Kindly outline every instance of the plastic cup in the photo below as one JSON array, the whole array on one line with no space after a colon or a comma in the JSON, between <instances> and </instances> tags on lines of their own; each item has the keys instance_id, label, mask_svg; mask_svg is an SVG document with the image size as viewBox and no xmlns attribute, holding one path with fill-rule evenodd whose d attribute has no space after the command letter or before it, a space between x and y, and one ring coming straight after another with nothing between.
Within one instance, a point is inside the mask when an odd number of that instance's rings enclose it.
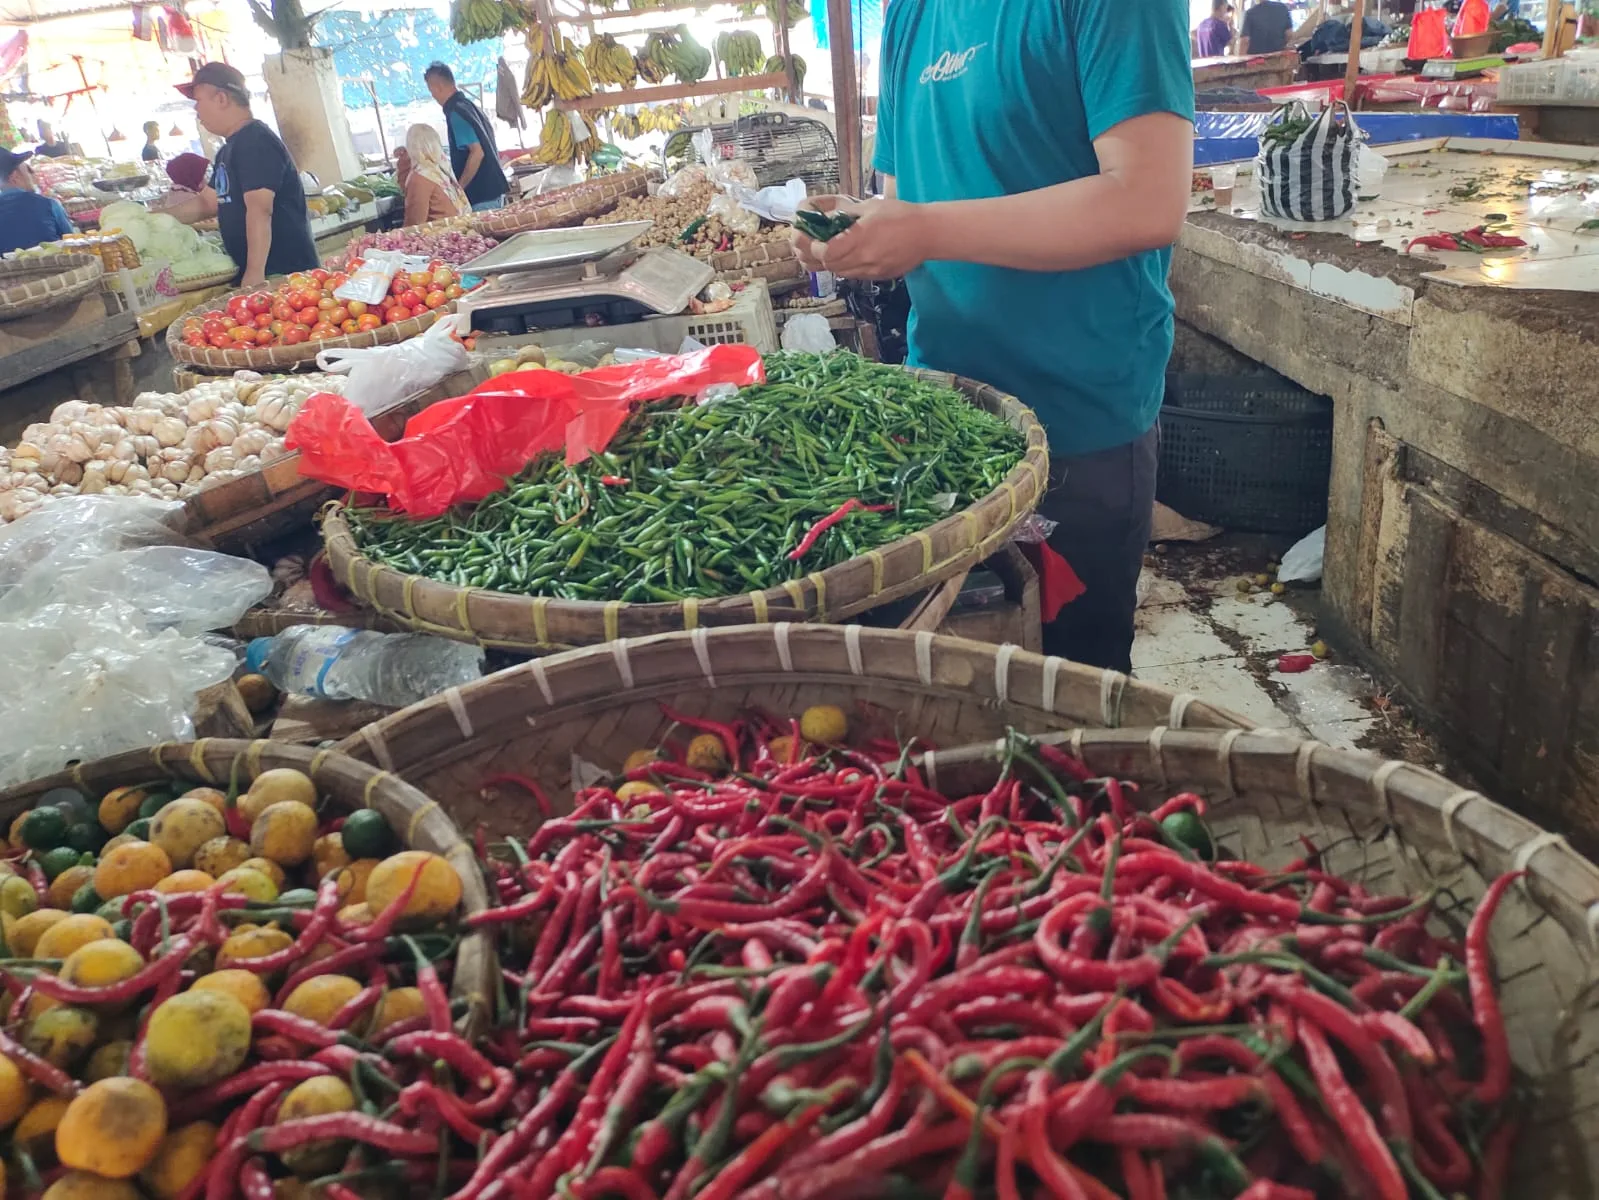
<instances>
[{"instance_id":1,"label":"plastic cup","mask_svg":"<svg viewBox=\"0 0 1599 1200\"><path fill-rule=\"evenodd\" d=\"M1211 173L1216 209L1221 210L1231 209L1232 205L1232 194L1236 181L1237 169L1235 165L1228 164L1211 167Z\"/></svg>"}]
</instances>

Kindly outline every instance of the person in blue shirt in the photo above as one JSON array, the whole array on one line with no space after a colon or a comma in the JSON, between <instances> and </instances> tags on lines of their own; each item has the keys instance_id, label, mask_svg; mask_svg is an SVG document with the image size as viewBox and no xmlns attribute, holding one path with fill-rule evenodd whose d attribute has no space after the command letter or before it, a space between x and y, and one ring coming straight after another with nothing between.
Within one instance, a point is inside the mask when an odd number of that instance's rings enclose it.
<instances>
[{"instance_id":1,"label":"person in blue shirt","mask_svg":"<svg viewBox=\"0 0 1599 1200\"><path fill-rule=\"evenodd\" d=\"M424 80L429 91L446 115L446 130L452 169L462 190L476 212L503 208L510 186L501 166L493 131L486 114L464 93L457 89L452 69L444 63L434 62L425 69Z\"/></svg>"},{"instance_id":2,"label":"person in blue shirt","mask_svg":"<svg viewBox=\"0 0 1599 1200\"><path fill-rule=\"evenodd\" d=\"M62 204L56 199L38 194L36 181L28 161L34 156L31 151L0 150L0 254L35 246L73 232L74 228Z\"/></svg>"},{"instance_id":3,"label":"person in blue shirt","mask_svg":"<svg viewBox=\"0 0 1599 1200\"><path fill-rule=\"evenodd\" d=\"M986 381L1031 405L1047 432L1052 457L1051 486L1039 512L1060 524L1050 539L1088 589L1045 628L1045 650L1092 665L1129 670L1137 580L1151 528L1158 448L1156 425L1173 338L1173 299L1166 282L1171 248L1185 220L1191 186L1194 101L1186 0L896 0L886 12L875 168L886 180L884 200L819 199L821 208L854 211L859 223L824 246L797 235L797 250L807 265L848 278L906 278L913 309L908 331L911 363Z\"/></svg>"}]
</instances>

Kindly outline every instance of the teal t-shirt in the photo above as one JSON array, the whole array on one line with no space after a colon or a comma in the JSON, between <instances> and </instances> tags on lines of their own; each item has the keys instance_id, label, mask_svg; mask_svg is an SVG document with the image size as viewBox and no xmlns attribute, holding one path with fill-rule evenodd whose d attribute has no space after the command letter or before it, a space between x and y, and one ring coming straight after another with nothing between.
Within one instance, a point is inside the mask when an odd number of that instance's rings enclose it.
<instances>
[{"instance_id":1,"label":"teal t-shirt","mask_svg":"<svg viewBox=\"0 0 1599 1200\"><path fill-rule=\"evenodd\" d=\"M1123 121L1158 111L1194 116L1187 0L893 0L885 24L875 169L896 179L901 200L925 202L988 198L1036 190L1098 173L1093 140ZM1161 249L1073 273L1035 273L956 262L930 262L907 277L914 310L908 330L912 362L989 382L1032 406L1047 430L1052 454L1081 454L1125 444L1148 432L1157 418L1173 335L1173 300L1166 281L1171 251ZM1079 231L1086 241L1097 236L1091 221Z\"/></svg>"}]
</instances>

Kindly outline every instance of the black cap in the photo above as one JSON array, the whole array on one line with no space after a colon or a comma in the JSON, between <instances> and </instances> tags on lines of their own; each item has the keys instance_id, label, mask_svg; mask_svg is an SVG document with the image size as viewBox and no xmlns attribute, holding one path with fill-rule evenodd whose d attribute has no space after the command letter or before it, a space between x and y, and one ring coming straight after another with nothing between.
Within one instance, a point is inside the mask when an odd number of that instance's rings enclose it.
<instances>
[{"instance_id":1,"label":"black cap","mask_svg":"<svg viewBox=\"0 0 1599 1200\"><path fill-rule=\"evenodd\" d=\"M34 151L22 151L0 150L0 179L8 178L20 165L26 162L34 156Z\"/></svg>"},{"instance_id":2,"label":"black cap","mask_svg":"<svg viewBox=\"0 0 1599 1200\"><path fill-rule=\"evenodd\" d=\"M248 104L250 98L244 75L237 69L223 62L209 62L202 65L195 73L191 83L175 85L177 90L187 98L193 99L195 84L207 84L229 93L242 103Z\"/></svg>"}]
</instances>

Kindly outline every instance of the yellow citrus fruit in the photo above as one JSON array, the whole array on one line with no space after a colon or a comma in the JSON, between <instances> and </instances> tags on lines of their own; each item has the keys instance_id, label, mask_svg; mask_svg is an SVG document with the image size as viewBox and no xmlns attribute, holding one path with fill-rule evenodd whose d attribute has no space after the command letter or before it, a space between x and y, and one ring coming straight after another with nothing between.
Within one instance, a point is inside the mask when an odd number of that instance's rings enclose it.
<instances>
[{"instance_id":1,"label":"yellow citrus fruit","mask_svg":"<svg viewBox=\"0 0 1599 1200\"><path fill-rule=\"evenodd\" d=\"M185 797L172 801L161 808L151 822L149 840L164 851L174 867L185 868L190 866L199 847L209 840L226 835L226 824L222 813L204 800Z\"/></svg>"},{"instance_id":2,"label":"yellow citrus fruit","mask_svg":"<svg viewBox=\"0 0 1599 1200\"><path fill-rule=\"evenodd\" d=\"M30 1092L28 1081L10 1058L0 1056L0 1127L8 1127L19 1119L28 1107Z\"/></svg>"},{"instance_id":3,"label":"yellow citrus fruit","mask_svg":"<svg viewBox=\"0 0 1599 1200\"><path fill-rule=\"evenodd\" d=\"M286 872L282 866L268 858L252 856L240 864L241 867L258 871L272 881L275 887L282 889L286 881Z\"/></svg>"},{"instance_id":4,"label":"yellow citrus fruit","mask_svg":"<svg viewBox=\"0 0 1599 1200\"><path fill-rule=\"evenodd\" d=\"M85 987L106 987L130 978L146 965L136 948L112 936L88 942L74 950L63 963L60 974L63 980Z\"/></svg>"},{"instance_id":5,"label":"yellow citrus fruit","mask_svg":"<svg viewBox=\"0 0 1599 1200\"><path fill-rule=\"evenodd\" d=\"M195 869L181 869L161 880L155 886L155 891L164 894L174 894L203 892L216 882L213 876L204 871Z\"/></svg>"},{"instance_id":6,"label":"yellow citrus fruit","mask_svg":"<svg viewBox=\"0 0 1599 1200\"><path fill-rule=\"evenodd\" d=\"M363 903L366 897L367 884L372 872L379 864L379 860L368 858L356 860L340 870L337 880L341 900L351 905Z\"/></svg>"},{"instance_id":7,"label":"yellow citrus fruit","mask_svg":"<svg viewBox=\"0 0 1599 1200\"><path fill-rule=\"evenodd\" d=\"M125 1179L138 1173L154 1156L167 1131L167 1110L160 1093L148 1083L129 1077L115 1077L92 1083L73 1099L56 1130L55 1140L58 1158L63 1165L114 1179Z\"/></svg>"},{"instance_id":8,"label":"yellow citrus fruit","mask_svg":"<svg viewBox=\"0 0 1599 1200\"><path fill-rule=\"evenodd\" d=\"M61 872L49 885L46 896L46 901L51 907L69 909L76 893L84 884L92 883L94 868L86 865L74 865Z\"/></svg>"},{"instance_id":9,"label":"yellow citrus fruit","mask_svg":"<svg viewBox=\"0 0 1599 1200\"><path fill-rule=\"evenodd\" d=\"M344 847L342 835L338 831L315 839L312 850L312 858L314 877L319 881L325 878L329 872L347 867L352 861Z\"/></svg>"},{"instance_id":10,"label":"yellow citrus fruit","mask_svg":"<svg viewBox=\"0 0 1599 1200\"><path fill-rule=\"evenodd\" d=\"M15 874L11 873L0 879L0 912L9 917L23 917L38 910L39 902L37 892L27 880Z\"/></svg>"},{"instance_id":11,"label":"yellow citrus fruit","mask_svg":"<svg viewBox=\"0 0 1599 1200\"><path fill-rule=\"evenodd\" d=\"M413 920L438 920L453 912L461 900L462 888L460 879L453 867L440 856L424 851L404 851L381 861L368 877L366 902L375 917L380 915L403 894L419 871L421 875L401 916Z\"/></svg>"},{"instance_id":12,"label":"yellow citrus fruit","mask_svg":"<svg viewBox=\"0 0 1599 1200\"><path fill-rule=\"evenodd\" d=\"M373 920L373 914L369 905L365 902L349 905L339 910L337 916L341 925L348 926L356 926L368 924Z\"/></svg>"},{"instance_id":13,"label":"yellow citrus fruit","mask_svg":"<svg viewBox=\"0 0 1599 1200\"><path fill-rule=\"evenodd\" d=\"M64 959L86 944L99 940L114 938L115 934L109 921L95 914L77 913L53 924L38 938L33 950L33 955L40 958Z\"/></svg>"},{"instance_id":14,"label":"yellow citrus fruit","mask_svg":"<svg viewBox=\"0 0 1599 1200\"><path fill-rule=\"evenodd\" d=\"M5 931L7 947L13 956L27 958L34 957L38 942L45 932L56 924L68 919L72 914L60 909L46 908L29 912L7 923Z\"/></svg>"},{"instance_id":15,"label":"yellow citrus fruit","mask_svg":"<svg viewBox=\"0 0 1599 1200\"><path fill-rule=\"evenodd\" d=\"M126 1179L114 1179L90 1172L74 1170L61 1175L43 1194L41 1200L141 1200L139 1190Z\"/></svg>"},{"instance_id":16,"label":"yellow citrus fruit","mask_svg":"<svg viewBox=\"0 0 1599 1200\"><path fill-rule=\"evenodd\" d=\"M425 1015L425 1008L420 990L414 987L399 987L386 992L379 1001L372 1013L368 1035L373 1035L393 1024Z\"/></svg>"},{"instance_id":17,"label":"yellow citrus fruit","mask_svg":"<svg viewBox=\"0 0 1599 1200\"><path fill-rule=\"evenodd\" d=\"M199 800L211 806L217 813L225 818L227 810L227 798L223 792L213 787L197 787L177 798L187 800Z\"/></svg>"},{"instance_id":18,"label":"yellow citrus fruit","mask_svg":"<svg viewBox=\"0 0 1599 1200\"><path fill-rule=\"evenodd\" d=\"M311 857L317 835L318 819L313 807L293 801L282 801L268 806L253 820L250 844L253 855L267 858L285 867L292 867L304 862Z\"/></svg>"},{"instance_id":19,"label":"yellow citrus fruit","mask_svg":"<svg viewBox=\"0 0 1599 1200\"><path fill-rule=\"evenodd\" d=\"M238 806L252 824L267 807L280 802L295 802L314 808L317 798L317 790L311 779L300 771L288 768L278 768L264 772L254 780L249 789L238 801Z\"/></svg>"},{"instance_id":20,"label":"yellow citrus fruit","mask_svg":"<svg viewBox=\"0 0 1599 1200\"><path fill-rule=\"evenodd\" d=\"M48 1095L36 1101L19 1119L11 1134L12 1145L30 1150L37 1161L43 1154L54 1158L54 1134L70 1102L68 1097Z\"/></svg>"},{"instance_id":21,"label":"yellow citrus fruit","mask_svg":"<svg viewBox=\"0 0 1599 1200\"><path fill-rule=\"evenodd\" d=\"M214 971L195 980L190 990L209 990L225 993L239 1000L252 1015L270 1006L271 1002L271 993L258 975L247 970L236 968Z\"/></svg>"},{"instance_id":22,"label":"yellow citrus fruit","mask_svg":"<svg viewBox=\"0 0 1599 1200\"><path fill-rule=\"evenodd\" d=\"M283 1005L283 1010L325 1026L341 1008L363 990L359 982L346 976L331 974L311 978L297 986L286 999Z\"/></svg>"},{"instance_id":23,"label":"yellow citrus fruit","mask_svg":"<svg viewBox=\"0 0 1599 1200\"><path fill-rule=\"evenodd\" d=\"M146 1030L147 1064L151 1080L160 1086L195 1087L218 1081L236 1071L247 1058L251 1040L251 1013L240 1000L222 991L192 990L169 998L151 1013Z\"/></svg>"},{"instance_id":24,"label":"yellow citrus fruit","mask_svg":"<svg viewBox=\"0 0 1599 1200\"><path fill-rule=\"evenodd\" d=\"M222 884L223 893L238 893L257 903L269 903L278 897L278 886L263 873L250 866L240 866L224 872L216 881Z\"/></svg>"},{"instance_id":25,"label":"yellow citrus fruit","mask_svg":"<svg viewBox=\"0 0 1599 1200\"><path fill-rule=\"evenodd\" d=\"M68 1069L85 1058L98 1039L99 1025L97 1015L85 1008L58 1005L30 1020L24 1030L22 1040L26 1047L57 1066Z\"/></svg>"},{"instance_id":26,"label":"yellow citrus fruit","mask_svg":"<svg viewBox=\"0 0 1599 1200\"><path fill-rule=\"evenodd\" d=\"M193 863L194 867L218 878L227 871L243 865L250 856L248 845L241 840L228 836L211 838L196 850Z\"/></svg>"},{"instance_id":27,"label":"yellow citrus fruit","mask_svg":"<svg viewBox=\"0 0 1599 1200\"><path fill-rule=\"evenodd\" d=\"M713 772L725 770L729 764L726 748L719 736L712 734L701 734L691 740L685 753L685 761L688 766L704 771Z\"/></svg>"},{"instance_id":28,"label":"yellow citrus fruit","mask_svg":"<svg viewBox=\"0 0 1599 1200\"><path fill-rule=\"evenodd\" d=\"M806 709L801 716L800 729L802 737L807 741L826 746L839 745L848 737L848 718L842 709L834 705L817 705Z\"/></svg>"},{"instance_id":29,"label":"yellow citrus fruit","mask_svg":"<svg viewBox=\"0 0 1599 1200\"><path fill-rule=\"evenodd\" d=\"M125 1038L105 1043L96 1049L90 1058L85 1068L85 1078L91 1082L101 1079L130 1074L127 1069L133 1043Z\"/></svg>"},{"instance_id":30,"label":"yellow citrus fruit","mask_svg":"<svg viewBox=\"0 0 1599 1200\"><path fill-rule=\"evenodd\" d=\"M149 791L143 787L122 787L111 790L101 801L98 810L99 823L111 834L119 834L139 816L139 810Z\"/></svg>"},{"instance_id":31,"label":"yellow citrus fruit","mask_svg":"<svg viewBox=\"0 0 1599 1200\"><path fill-rule=\"evenodd\" d=\"M295 939L286 932L273 926L261 927L242 926L234 931L222 944L217 953L216 964L219 969L227 967L236 962L263 957L292 945Z\"/></svg>"},{"instance_id":32,"label":"yellow citrus fruit","mask_svg":"<svg viewBox=\"0 0 1599 1200\"><path fill-rule=\"evenodd\" d=\"M665 800L665 795L658 785L645 781L633 781L621 785L616 791L617 799L626 805L630 805L653 799Z\"/></svg>"},{"instance_id":33,"label":"yellow citrus fruit","mask_svg":"<svg viewBox=\"0 0 1599 1200\"><path fill-rule=\"evenodd\" d=\"M218 1127L207 1121L195 1121L168 1132L158 1148L154 1157L140 1172L139 1178L145 1189L157 1200L175 1200L204 1169L215 1153Z\"/></svg>"},{"instance_id":34,"label":"yellow citrus fruit","mask_svg":"<svg viewBox=\"0 0 1599 1200\"><path fill-rule=\"evenodd\" d=\"M355 1096L343 1080L329 1075L304 1081L293 1088L285 1095L276 1118L277 1122L351 1111L355 1108ZM319 1174L338 1169L345 1152L343 1143L335 1140L314 1141L280 1155L290 1169L303 1176Z\"/></svg>"},{"instance_id":35,"label":"yellow citrus fruit","mask_svg":"<svg viewBox=\"0 0 1599 1200\"><path fill-rule=\"evenodd\" d=\"M172 872L172 861L161 848L150 843L136 840L117 847L103 854L95 870L94 883L96 891L104 901L138 891L151 888L160 880Z\"/></svg>"},{"instance_id":36,"label":"yellow citrus fruit","mask_svg":"<svg viewBox=\"0 0 1599 1200\"><path fill-rule=\"evenodd\" d=\"M646 748L641 748L630 753L624 762L623 773L629 773L640 768L648 766L660 760L660 756L657 750Z\"/></svg>"}]
</instances>

